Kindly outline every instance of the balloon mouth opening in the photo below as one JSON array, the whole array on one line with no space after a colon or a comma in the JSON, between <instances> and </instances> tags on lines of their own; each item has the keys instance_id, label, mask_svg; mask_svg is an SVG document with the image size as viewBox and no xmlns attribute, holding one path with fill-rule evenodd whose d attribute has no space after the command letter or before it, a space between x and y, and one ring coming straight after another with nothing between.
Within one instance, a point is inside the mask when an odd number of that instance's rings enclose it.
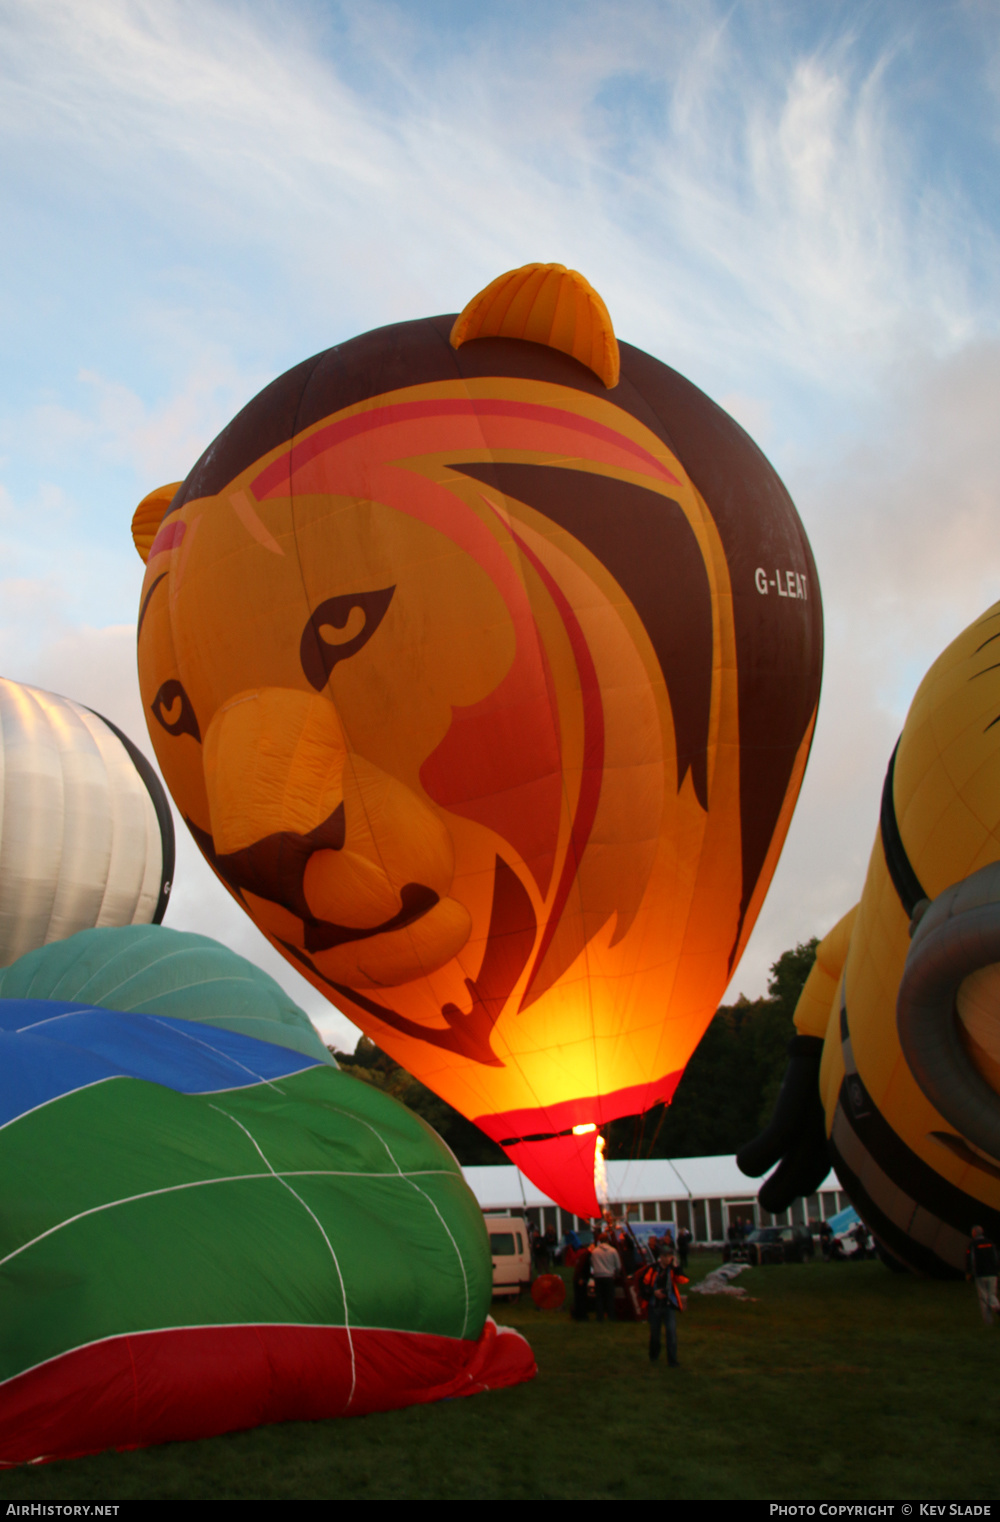
<instances>
[{"instance_id":1,"label":"balloon mouth opening","mask_svg":"<svg viewBox=\"0 0 1000 1522\"><path fill-rule=\"evenodd\" d=\"M573 1127L559 1133L514 1139L501 1143L509 1159L547 1199L583 1221L600 1214L601 1204L595 1188L595 1163L597 1132L596 1124L582 1134L574 1134Z\"/></svg>"}]
</instances>

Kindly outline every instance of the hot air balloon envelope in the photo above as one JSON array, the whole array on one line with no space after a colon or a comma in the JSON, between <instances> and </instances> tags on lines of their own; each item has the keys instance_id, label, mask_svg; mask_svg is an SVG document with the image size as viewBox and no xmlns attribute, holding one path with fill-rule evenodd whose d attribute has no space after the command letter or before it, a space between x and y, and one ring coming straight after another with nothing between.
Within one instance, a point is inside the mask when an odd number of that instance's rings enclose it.
<instances>
[{"instance_id":1,"label":"hot air balloon envelope","mask_svg":"<svg viewBox=\"0 0 1000 1522\"><path fill-rule=\"evenodd\" d=\"M271 941L396 1060L483 1127L547 1193L581 1216L597 1211L593 1169L598 1126L669 1098L746 942L773 872L804 770L818 702L822 644L819 587L805 532L777 476L739 426L684 379L640 350L616 342L597 294L562 266L534 266L484 292L454 327L451 316L404 323L356 338L302 364L269 386L224 431L172 495L155 535L144 508L135 538L148 557L140 614L139 661L144 704L163 774L206 857Z\"/></svg>"},{"instance_id":2,"label":"hot air balloon envelope","mask_svg":"<svg viewBox=\"0 0 1000 1522\"><path fill-rule=\"evenodd\" d=\"M174 866L174 835L169 803L152 766L132 742L105 719L69 699L0 678L0 966L7 965L26 952L91 927L159 923L166 909Z\"/></svg>"},{"instance_id":3,"label":"hot air balloon envelope","mask_svg":"<svg viewBox=\"0 0 1000 1522\"><path fill-rule=\"evenodd\" d=\"M759 1194L766 1209L780 1211L798 1194L816 1188L830 1161L888 1262L934 1277L965 1276L971 1231L980 1225L995 1243L1000 1233L1000 667L997 662L1000 603L961 632L933 663L917 690L872 810L879 821L861 899L824 938L795 1011L797 1034L775 1117L767 1129L738 1154L743 1171L757 1175L779 1163Z\"/></svg>"},{"instance_id":4,"label":"hot air balloon envelope","mask_svg":"<svg viewBox=\"0 0 1000 1522\"><path fill-rule=\"evenodd\" d=\"M531 1378L535 1366L526 1342L487 1319L491 1290L489 1246L481 1212L449 1150L422 1121L389 1096L292 1047L232 1029L232 991L240 976L250 985L249 1016L273 1006L267 982L222 946L206 970L206 939L154 931L136 940L116 931L94 931L75 960L59 944L24 960L39 987L80 974L85 962L103 990L106 1008L63 998L0 998L0 1465L204 1436L268 1422L352 1415L467 1394ZM155 1003L158 978L174 1013L114 1009L116 966L133 988L116 997ZM170 973L179 966L187 977L195 1019L178 1016L184 997ZM219 1025L205 1018L217 997Z\"/></svg>"}]
</instances>

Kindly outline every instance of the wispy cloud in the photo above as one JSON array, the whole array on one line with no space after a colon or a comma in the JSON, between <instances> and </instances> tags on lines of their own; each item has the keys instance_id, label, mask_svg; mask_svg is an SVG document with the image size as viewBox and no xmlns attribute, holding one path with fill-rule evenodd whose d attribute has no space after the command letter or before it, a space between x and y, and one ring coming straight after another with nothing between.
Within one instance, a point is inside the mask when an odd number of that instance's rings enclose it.
<instances>
[{"instance_id":1,"label":"wispy cloud","mask_svg":"<svg viewBox=\"0 0 1000 1522\"><path fill-rule=\"evenodd\" d=\"M5 132L40 153L45 142L84 168L103 201L122 198L178 248L202 259L211 239L243 240L299 286L304 304L343 324L375 312L381 321L458 303L501 268L536 255L585 265L629 337L680 358L722 351L704 370L738 365L742 376L776 364L822 391L862 387L905 337L945 349L973 330L976 318L964 255L955 258L954 228L960 220L985 261L996 254L996 216L922 162L893 87L893 52L854 30L795 44L779 11L761 4L736 13L712 6L634 5L624 26L620 6L553 7L520 28L503 6L458 40L387 5L332 11L340 29L324 33L309 11L105 0L39 9L17 1L7 8Z\"/></svg>"},{"instance_id":2,"label":"wispy cloud","mask_svg":"<svg viewBox=\"0 0 1000 1522\"><path fill-rule=\"evenodd\" d=\"M78 378L89 405L79 411L51 407L38 409L25 420L43 433L50 451L61 434L71 446L85 442L99 459L126 464L141 478L157 483L184 476L205 447L245 400L245 377L230 366L208 363L200 365L187 379L184 388L152 406L133 389L91 371L82 371Z\"/></svg>"}]
</instances>

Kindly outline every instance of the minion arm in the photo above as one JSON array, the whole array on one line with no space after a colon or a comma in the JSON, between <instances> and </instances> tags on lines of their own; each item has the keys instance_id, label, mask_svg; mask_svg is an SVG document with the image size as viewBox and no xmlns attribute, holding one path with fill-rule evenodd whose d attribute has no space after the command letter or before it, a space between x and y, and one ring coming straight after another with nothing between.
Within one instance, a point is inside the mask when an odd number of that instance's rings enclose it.
<instances>
[{"instance_id":1,"label":"minion arm","mask_svg":"<svg viewBox=\"0 0 1000 1522\"><path fill-rule=\"evenodd\" d=\"M826 1176L830 1166L823 1107L821 1103L818 1080L827 1023L845 961L856 912L856 905L820 943L814 965L797 1002L794 1020L796 1031L788 1046L789 1062L769 1126L737 1153L737 1163L743 1173L756 1178L778 1163L777 1169L759 1191L758 1199L764 1208L774 1214L786 1210L795 1198L814 1192Z\"/></svg>"}]
</instances>

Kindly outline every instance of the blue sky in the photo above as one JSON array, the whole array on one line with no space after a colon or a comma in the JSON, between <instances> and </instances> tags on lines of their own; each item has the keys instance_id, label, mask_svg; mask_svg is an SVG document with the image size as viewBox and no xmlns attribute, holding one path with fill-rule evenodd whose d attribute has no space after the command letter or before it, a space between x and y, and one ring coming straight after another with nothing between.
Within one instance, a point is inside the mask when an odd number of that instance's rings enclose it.
<instances>
[{"instance_id":1,"label":"blue sky","mask_svg":"<svg viewBox=\"0 0 1000 1522\"><path fill-rule=\"evenodd\" d=\"M144 741L133 669L133 630L141 570L127 532L133 506L152 486L184 476L205 444L256 389L304 356L373 326L459 307L499 272L535 258L578 267L604 296L619 334L687 374L746 425L785 478L813 542L825 599L828 645L824 698L810 770L783 863L732 991L762 992L769 962L794 941L827 928L860 892L885 764L918 679L941 647L1000 593L1000 7L992 3L631 3L349 4L1 0L0 34L0 671L92 703ZM280 974L317 1018L324 1006L268 949L187 849L168 923L214 932ZM324 1028L349 1040L346 1023L328 1014Z\"/></svg>"}]
</instances>

